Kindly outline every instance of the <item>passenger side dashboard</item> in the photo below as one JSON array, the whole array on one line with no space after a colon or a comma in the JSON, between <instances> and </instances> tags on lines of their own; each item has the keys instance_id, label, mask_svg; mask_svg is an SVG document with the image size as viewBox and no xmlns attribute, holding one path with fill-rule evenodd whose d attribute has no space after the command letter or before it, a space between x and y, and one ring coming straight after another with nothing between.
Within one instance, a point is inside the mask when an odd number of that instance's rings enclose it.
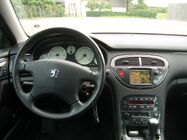
<instances>
[{"instance_id":1,"label":"passenger side dashboard","mask_svg":"<svg viewBox=\"0 0 187 140\"><path fill-rule=\"evenodd\" d=\"M93 37L98 44L100 44L105 51L107 56L106 65L107 80L105 81L111 86L113 95L115 96L115 104L116 120L119 139L129 140L137 138L138 140L144 139L146 136L144 130L149 130L149 126L148 121L152 118L156 118L159 122L159 126L158 133L161 140L165 139L165 122L167 118L165 118L166 114L166 105L168 98L171 93L171 89L177 85L181 85L183 80L187 78L187 62L185 61L187 56L187 36L154 35L138 34L94 34ZM151 77L149 83L141 83L135 84L131 83L130 75L131 71L140 74L142 71L147 74ZM160 79L157 83L155 79L159 79L158 77L153 77L160 74ZM153 98L154 103L150 103L152 100L148 98ZM142 60L145 62L142 66Z\"/></svg>"}]
</instances>

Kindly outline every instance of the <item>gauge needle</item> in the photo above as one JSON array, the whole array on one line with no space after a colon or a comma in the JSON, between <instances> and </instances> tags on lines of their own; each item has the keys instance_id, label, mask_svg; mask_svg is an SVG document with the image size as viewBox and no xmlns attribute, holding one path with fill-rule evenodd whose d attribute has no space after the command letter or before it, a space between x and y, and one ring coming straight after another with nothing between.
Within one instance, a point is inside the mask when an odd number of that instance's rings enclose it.
<instances>
[{"instance_id":1,"label":"gauge needle","mask_svg":"<svg viewBox=\"0 0 187 140\"><path fill-rule=\"evenodd\" d=\"M83 54L81 58L78 60L81 61L85 56L86 58L86 54Z\"/></svg>"}]
</instances>

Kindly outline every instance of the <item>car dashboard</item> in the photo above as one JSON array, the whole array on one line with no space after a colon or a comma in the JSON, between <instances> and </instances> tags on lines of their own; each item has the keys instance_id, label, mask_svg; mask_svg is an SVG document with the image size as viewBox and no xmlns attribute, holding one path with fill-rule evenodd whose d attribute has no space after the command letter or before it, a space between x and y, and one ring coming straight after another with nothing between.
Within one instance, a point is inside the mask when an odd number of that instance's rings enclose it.
<instances>
[{"instance_id":1,"label":"car dashboard","mask_svg":"<svg viewBox=\"0 0 187 140\"><path fill-rule=\"evenodd\" d=\"M167 111L169 106L167 105L168 99L174 91L172 89L176 87L181 87L181 92L186 91L187 79L187 62L185 61L187 57L187 36L161 35L137 34L98 33L94 33L89 36L97 43L104 56L106 69L106 77L105 86L110 87L110 91L114 98L112 111L114 118L114 122L116 136L115 139L132 140L134 139L139 140L143 140L146 135L146 131L152 128L153 126L150 121L152 119L156 119L157 131L151 132L158 136L158 138L162 140L171 138L169 133L167 130L171 122L167 120L168 115ZM90 46L78 40L59 38L49 38L48 40L38 44L40 49L34 49L29 51L25 56L25 61L36 60L38 61L48 59L56 59L64 61L69 61L90 68L97 68L97 60ZM12 66L17 52L22 44L10 50L10 60L3 58L0 67L4 70L1 78L5 78L9 75L11 80ZM26 78L22 78L23 82L29 80ZM24 82L27 83L32 84L32 82ZM9 68L8 65L8 60L9 62Z\"/></svg>"}]
</instances>

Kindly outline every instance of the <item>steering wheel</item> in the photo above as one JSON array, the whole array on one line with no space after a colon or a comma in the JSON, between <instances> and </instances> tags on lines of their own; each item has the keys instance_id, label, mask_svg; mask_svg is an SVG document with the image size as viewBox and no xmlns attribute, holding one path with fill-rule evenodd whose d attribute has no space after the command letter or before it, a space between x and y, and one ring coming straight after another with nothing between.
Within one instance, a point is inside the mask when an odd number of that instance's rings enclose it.
<instances>
[{"instance_id":1,"label":"steering wheel","mask_svg":"<svg viewBox=\"0 0 187 140\"><path fill-rule=\"evenodd\" d=\"M52 28L40 32L34 35L28 39L25 43L19 50L15 59L13 67L13 84L16 92L19 98L26 107L36 114L43 117L53 119L63 119L71 117L76 115L82 112L92 105L96 102L104 86L105 78L105 63L103 55L97 44L88 36L78 31L72 29L66 28ZM86 67L69 61L63 60L48 59L42 60L35 60L27 62L24 61L24 57L27 52L32 48L36 47L41 42L54 36L63 37L61 38L70 36L87 43L91 48L95 54L97 60L98 66L98 71L93 71ZM63 113L52 113L39 108L35 104L35 99L42 95L55 95L64 100L70 107L70 111ZM90 98L85 102L81 102L78 96L81 84L84 81L93 81L95 84L95 88ZM33 77L33 86L30 92L26 93L23 89L20 81L22 72L30 72Z\"/></svg>"}]
</instances>

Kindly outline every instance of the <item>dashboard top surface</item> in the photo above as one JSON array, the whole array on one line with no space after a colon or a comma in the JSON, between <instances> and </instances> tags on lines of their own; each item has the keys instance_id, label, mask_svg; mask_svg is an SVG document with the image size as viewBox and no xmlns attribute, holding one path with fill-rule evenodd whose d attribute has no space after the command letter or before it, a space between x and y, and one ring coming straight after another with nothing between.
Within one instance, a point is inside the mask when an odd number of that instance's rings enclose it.
<instances>
[{"instance_id":1,"label":"dashboard top surface","mask_svg":"<svg viewBox=\"0 0 187 140\"><path fill-rule=\"evenodd\" d=\"M173 51L187 51L187 36L180 36L170 35L144 34L125 34L111 33L104 34L106 33L103 33L99 34L91 34L91 37L104 43L113 49L117 49L136 50L154 50Z\"/></svg>"}]
</instances>

